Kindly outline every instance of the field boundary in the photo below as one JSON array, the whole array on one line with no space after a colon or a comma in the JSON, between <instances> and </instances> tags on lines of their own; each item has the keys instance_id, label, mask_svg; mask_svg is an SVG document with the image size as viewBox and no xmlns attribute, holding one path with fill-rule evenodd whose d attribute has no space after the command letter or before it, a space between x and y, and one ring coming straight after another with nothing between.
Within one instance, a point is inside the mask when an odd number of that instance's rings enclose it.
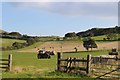
<instances>
[{"instance_id":1,"label":"field boundary","mask_svg":"<svg viewBox=\"0 0 120 80\"><path fill-rule=\"evenodd\" d=\"M91 70L90 70L91 69L90 66L91 66L91 55L87 55L87 59L85 59L83 58L83 59L78 59L78 58L71 58L71 57L67 58L67 59L63 59L61 58L61 53L60 53L59 52L57 53L58 55L57 55L57 70L62 72L67 72L67 73L70 73L71 71L75 73L79 72L79 71L85 72L86 74L90 74L90 72ZM65 64L62 64L63 61ZM80 65L80 62L82 65ZM73 70L73 71L72 70Z\"/></svg>"},{"instance_id":2,"label":"field boundary","mask_svg":"<svg viewBox=\"0 0 120 80\"><path fill-rule=\"evenodd\" d=\"M9 54L8 57L8 59L0 59L0 66L1 70L4 69L6 70L4 71L11 71L12 65L12 54Z\"/></svg>"},{"instance_id":3,"label":"field boundary","mask_svg":"<svg viewBox=\"0 0 120 80\"><path fill-rule=\"evenodd\" d=\"M81 73L89 76L93 76L98 79L99 78L120 78L119 75L120 77L120 63L119 65L120 58L116 57L111 57L113 58L107 57L98 56L96 57L97 56L92 56L89 54L86 59L83 58L81 59L73 57L75 58L68 57L70 58L63 59L61 55L63 53L58 52L57 55L57 71L68 73L73 73L78 74L80 73L81 75Z\"/></svg>"}]
</instances>

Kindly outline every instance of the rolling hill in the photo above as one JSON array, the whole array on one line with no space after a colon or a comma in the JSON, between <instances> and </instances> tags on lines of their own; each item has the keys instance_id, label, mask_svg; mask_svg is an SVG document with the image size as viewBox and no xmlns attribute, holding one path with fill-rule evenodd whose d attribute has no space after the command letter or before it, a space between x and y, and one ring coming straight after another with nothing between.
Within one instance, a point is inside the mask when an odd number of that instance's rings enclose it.
<instances>
[{"instance_id":1,"label":"rolling hill","mask_svg":"<svg viewBox=\"0 0 120 80\"><path fill-rule=\"evenodd\" d=\"M88 29L88 30L76 33L77 36L87 37L88 36L97 36L106 35L112 33L120 34L120 27L116 26L117 27L109 28L96 28Z\"/></svg>"},{"instance_id":2,"label":"rolling hill","mask_svg":"<svg viewBox=\"0 0 120 80\"><path fill-rule=\"evenodd\" d=\"M23 40L11 39L0 38L1 43L2 42L0 46L0 47L4 47L5 48L9 46L9 47L13 45L12 44L15 42L18 42L23 43L27 41Z\"/></svg>"},{"instance_id":3,"label":"rolling hill","mask_svg":"<svg viewBox=\"0 0 120 80\"><path fill-rule=\"evenodd\" d=\"M7 32L3 30L1 29L0 29L0 33Z\"/></svg>"}]
</instances>

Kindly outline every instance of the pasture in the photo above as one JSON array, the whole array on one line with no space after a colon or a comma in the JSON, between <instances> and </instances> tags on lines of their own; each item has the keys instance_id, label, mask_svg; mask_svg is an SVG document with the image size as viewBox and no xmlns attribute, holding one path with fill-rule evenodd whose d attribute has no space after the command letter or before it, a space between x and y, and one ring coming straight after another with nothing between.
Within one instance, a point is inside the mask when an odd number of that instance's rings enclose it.
<instances>
[{"instance_id":1,"label":"pasture","mask_svg":"<svg viewBox=\"0 0 120 80\"><path fill-rule=\"evenodd\" d=\"M50 77L55 78L59 77L57 78L70 78L75 77L73 78L79 77L79 78L82 76L74 76L76 75L71 76L67 74L63 73L58 73L54 72L56 69L57 60L56 55L52 56L51 59L37 59L37 53L35 52L24 52L8 51L3 51L2 53L3 58L7 57L8 54L12 54L13 56L13 64L12 71L10 72L3 72L3 73L2 77L5 78L45 78ZM63 53L63 58L70 57L86 57L87 54L95 55L106 54L109 52L107 51L91 51L87 52L85 51L83 51L81 52L76 53L72 52Z\"/></svg>"},{"instance_id":2,"label":"pasture","mask_svg":"<svg viewBox=\"0 0 120 80\"><path fill-rule=\"evenodd\" d=\"M2 45L1 43L0 47L5 47L10 46L8 47L13 46L11 45L15 42L18 42L23 43L27 41L23 40L11 39L0 38L0 41L2 41Z\"/></svg>"},{"instance_id":3,"label":"pasture","mask_svg":"<svg viewBox=\"0 0 120 80\"><path fill-rule=\"evenodd\" d=\"M49 48L52 47L54 47L54 49L56 52L61 51L61 47L60 49L61 43L63 47L62 51L64 52L62 56L63 58L72 57L86 58L87 55L90 54L93 56L100 55L104 55L108 54L109 50L113 47L117 47L117 43L119 42L97 42L98 46L98 49L93 49L93 51L89 51L87 52L82 45L82 42L80 41L48 41L46 42L38 42L30 46L26 47L22 49L16 50L5 51L1 51L2 55L2 58L5 58L9 55L7 54L11 54L13 55L13 59L12 70L11 72L1 72L3 73L2 76L4 78L86 78L86 76L80 75L82 76L74 75L75 74L70 75L65 73L55 72L55 71L57 68L57 56L55 55L51 56L51 59L37 59L38 47L40 49L44 47L47 49L45 50L54 50ZM74 47L78 46L78 52L75 52ZM108 47L106 48L104 50L104 47Z\"/></svg>"},{"instance_id":4,"label":"pasture","mask_svg":"<svg viewBox=\"0 0 120 80\"><path fill-rule=\"evenodd\" d=\"M19 52L37 52L39 48L40 49L45 48L46 50L60 52L61 50L64 52L71 52L76 50L74 49L75 47L79 50L77 51L86 51L86 50L83 46L83 45L82 41L49 41L47 42L38 42L30 46L19 50ZM108 50L114 48L118 48L118 42L117 41L113 41L111 42L96 42L98 47L99 48L95 48L92 50ZM61 48L62 45L62 49Z\"/></svg>"}]
</instances>

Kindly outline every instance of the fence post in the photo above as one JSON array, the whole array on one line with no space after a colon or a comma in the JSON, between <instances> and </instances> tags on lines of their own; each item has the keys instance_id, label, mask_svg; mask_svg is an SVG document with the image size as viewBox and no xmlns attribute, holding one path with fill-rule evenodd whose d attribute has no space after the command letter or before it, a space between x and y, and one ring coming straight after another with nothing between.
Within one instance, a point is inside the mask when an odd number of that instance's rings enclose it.
<instances>
[{"instance_id":1,"label":"fence post","mask_svg":"<svg viewBox=\"0 0 120 80\"><path fill-rule=\"evenodd\" d=\"M86 63L82 62L82 66L84 66L84 64ZM85 60L83 57L82 60Z\"/></svg>"},{"instance_id":2,"label":"fence post","mask_svg":"<svg viewBox=\"0 0 120 80\"><path fill-rule=\"evenodd\" d=\"M57 54L57 70L60 71L60 65L61 53L59 51Z\"/></svg>"},{"instance_id":3,"label":"fence post","mask_svg":"<svg viewBox=\"0 0 120 80\"><path fill-rule=\"evenodd\" d=\"M91 68L91 55L87 55L87 60L86 73L89 74L90 74Z\"/></svg>"},{"instance_id":4,"label":"fence post","mask_svg":"<svg viewBox=\"0 0 120 80\"><path fill-rule=\"evenodd\" d=\"M12 67L12 54L9 54L8 59L8 70L11 71Z\"/></svg>"}]
</instances>

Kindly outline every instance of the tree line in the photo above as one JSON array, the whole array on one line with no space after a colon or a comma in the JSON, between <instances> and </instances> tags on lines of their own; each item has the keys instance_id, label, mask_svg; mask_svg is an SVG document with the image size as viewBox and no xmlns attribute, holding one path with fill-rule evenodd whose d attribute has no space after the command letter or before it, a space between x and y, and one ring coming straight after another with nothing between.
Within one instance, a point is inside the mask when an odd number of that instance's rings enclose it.
<instances>
[{"instance_id":1,"label":"tree line","mask_svg":"<svg viewBox=\"0 0 120 80\"><path fill-rule=\"evenodd\" d=\"M118 26L116 26L112 28L94 28L84 31L76 33L77 36L87 37L90 36L98 36L105 35L113 33L118 34L120 34L120 27Z\"/></svg>"},{"instance_id":2,"label":"tree line","mask_svg":"<svg viewBox=\"0 0 120 80\"><path fill-rule=\"evenodd\" d=\"M76 40L86 37L91 37L105 35L105 37L100 41L113 40L120 40L120 36L119 38L120 34L120 27L117 26L113 28L93 28L83 32L77 32L79 33L72 32L66 33L63 39L66 40Z\"/></svg>"},{"instance_id":3,"label":"tree line","mask_svg":"<svg viewBox=\"0 0 120 80\"><path fill-rule=\"evenodd\" d=\"M2 32L1 34L0 32L0 36L1 38L14 39L24 40L27 41L23 43L17 42L15 42L11 45L13 46L8 46L5 48L6 47L2 47L2 50L10 50L23 48L31 45L39 41L39 37L35 36L33 36L23 35L18 32L9 32L11 33L6 32Z\"/></svg>"},{"instance_id":4,"label":"tree line","mask_svg":"<svg viewBox=\"0 0 120 80\"><path fill-rule=\"evenodd\" d=\"M116 26L113 28L93 28L86 31L77 33L73 32L66 33L63 39L66 40L81 40L81 38L83 38L82 42L83 40L83 45L84 47L87 51L91 48L92 51L92 48L97 48L97 45L94 39L93 39L90 37L105 35L105 37L100 41L114 40L120 40L120 27Z\"/></svg>"}]
</instances>

